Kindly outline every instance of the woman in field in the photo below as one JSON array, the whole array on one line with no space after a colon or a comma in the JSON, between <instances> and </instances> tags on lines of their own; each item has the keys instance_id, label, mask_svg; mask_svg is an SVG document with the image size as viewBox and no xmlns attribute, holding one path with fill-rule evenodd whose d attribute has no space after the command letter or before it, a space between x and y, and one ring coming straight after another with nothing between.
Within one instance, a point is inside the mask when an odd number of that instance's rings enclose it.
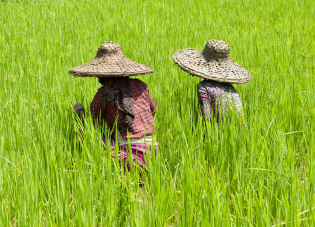
<instances>
[{"instance_id":1,"label":"woman in field","mask_svg":"<svg viewBox=\"0 0 315 227\"><path fill-rule=\"evenodd\" d=\"M141 168L146 166L144 154L147 152L151 153L151 147L155 147L153 153L157 152L157 144L152 135L153 127L153 115L158 107L152 99L147 85L139 79L130 79L129 76L145 74L149 74L153 72L152 68L148 66L134 62L126 58L118 44L109 41L109 42L100 46L96 56L91 62L75 67L68 72L74 76L99 77L99 81L103 86L99 88L90 106L90 109L95 125L104 120L112 132L112 138L111 143L112 153L115 154L114 149L115 140L118 144L120 149L118 156L119 161L123 160L129 170L130 168L127 155L130 147L132 153L132 158L134 163ZM103 139L105 144L105 135ZM130 146L128 145L128 139Z\"/></svg>"},{"instance_id":2,"label":"woman in field","mask_svg":"<svg viewBox=\"0 0 315 227\"><path fill-rule=\"evenodd\" d=\"M220 40L209 40L206 45L203 51L192 49L183 49L178 51L173 55L173 59L180 68L194 76L197 76L206 79L197 84L197 93L201 111L204 118L212 121L216 118L217 123L220 124L220 115L223 120L223 114L219 111L227 111L227 106L233 107L234 105L236 110L241 115L242 107L241 100L236 90L230 83L245 83L251 80L250 73L244 68L229 58L230 48L228 44Z\"/></svg>"}]
</instances>

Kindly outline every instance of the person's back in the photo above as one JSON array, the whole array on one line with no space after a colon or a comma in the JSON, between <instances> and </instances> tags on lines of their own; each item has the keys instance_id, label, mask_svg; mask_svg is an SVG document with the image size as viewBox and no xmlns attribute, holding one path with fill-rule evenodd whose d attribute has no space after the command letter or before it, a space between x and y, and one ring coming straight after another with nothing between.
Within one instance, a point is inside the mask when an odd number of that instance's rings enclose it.
<instances>
[{"instance_id":1,"label":"person's back","mask_svg":"<svg viewBox=\"0 0 315 227\"><path fill-rule=\"evenodd\" d=\"M212 118L216 118L216 120L219 124L220 114L220 108L225 108L235 106L238 113L241 114L242 109L242 105L240 97L233 85L226 83L222 83L209 80L202 80L197 86L197 90L198 100L200 105L200 109L203 116L206 119L212 120ZM213 108L214 113L211 112ZM221 113L221 117L223 117L222 115ZM228 111L228 109L225 110Z\"/></svg>"},{"instance_id":2,"label":"person's back","mask_svg":"<svg viewBox=\"0 0 315 227\"><path fill-rule=\"evenodd\" d=\"M200 77L206 80L200 82L197 86L198 99L203 117L209 120L216 118L217 123L220 124L220 118L223 119L223 112L228 113L228 107L233 107L240 115L242 110L242 105L240 97L236 90L231 84L234 83L245 83L251 80L250 74L246 69L229 58L230 46L222 40L208 40L203 51L190 48L183 49L175 52L172 58L177 65L185 71L191 74L191 75Z\"/></svg>"},{"instance_id":3,"label":"person's back","mask_svg":"<svg viewBox=\"0 0 315 227\"><path fill-rule=\"evenodd\" d=\"M99 81L103 85L96 94L90 106L91 113L95 124L103 119L114 132L111 139L111 151L115 156L114 146L117 140L119 149L118 156L119 161L123 159L129 170L129 164L127 156L131 152L126 152L131 150L133 162L139 167L147 165L143 153L151 153L151 147L157 152L157 144L152 136L153 124L153 114L156 109L156 105L150 95L148 87L145 83L137 79L129 79L129 76L143 75L153 73L153 69L151 67L138 63L126 58L118 44L109 41L99 47L95 58L91 61L82 65L73 68L68 71L74 76L91 77L99 77ZM105 145L105 135L103 135L103 140ZM81 108L77 104L76 109Z\"/></svg>"},{"instance_id":4,"label":"person's back","mask_svg":"<svg viewBox=\"0 0 315 227\"><path fill-rule=\"evenodd\" d=\"M130 139L137 138L141 138L147 135L152 135L153 125L153 115L157 107L155 103L152 99L148 87L145 83L138 79L133 79L123 78L129 80L129 89L128 93L132 96L132 114L134 118L132 121L132 123L128 129ZM116 83L117 88L115 92L118 94L119 90L122 90L122 87L119 87L121 83L121 78L117 79L104 79L99 81L105 86L100 87L96 94L90 106L91 113L94 119L102 118L115 133L115 123L117 119L117 129L121 128L121 124L123 124L123 114L116 104L108 100L104 99L105 95L111 95L110 92L111 92L105 84L106 83ZM121 130L118 130L118 133L125 139L127 139L127 134Z\"/></svg>"}]
</instances>

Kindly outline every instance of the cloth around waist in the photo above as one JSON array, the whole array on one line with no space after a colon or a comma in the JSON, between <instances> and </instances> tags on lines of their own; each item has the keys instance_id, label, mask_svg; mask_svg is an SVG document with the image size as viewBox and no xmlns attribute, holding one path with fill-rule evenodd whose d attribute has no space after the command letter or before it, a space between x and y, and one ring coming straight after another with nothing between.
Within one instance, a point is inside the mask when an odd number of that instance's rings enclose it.
<instances>
[{"instance_id":1,"label":"cloth around waist","mask_svg":"<svg viewBox=\"0 0 315 227\"><path fill-rule=\"evenodd\" d=\"M156 141L156 140L155 136L149 135L145 135L144 137L140 138L130 138L126 140L124 140L124 139L118 131L117 132L117 136L116 138L119 146L123 145L132 144L142 144L152 146L156 146L159 144Z\"/></svg>"}]
</instances>

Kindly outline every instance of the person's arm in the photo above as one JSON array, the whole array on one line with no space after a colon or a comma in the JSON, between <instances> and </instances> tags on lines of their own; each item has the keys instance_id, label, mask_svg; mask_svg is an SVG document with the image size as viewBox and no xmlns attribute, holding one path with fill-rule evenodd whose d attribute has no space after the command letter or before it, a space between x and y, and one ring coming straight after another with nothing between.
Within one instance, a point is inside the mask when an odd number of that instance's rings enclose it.
<instances>
[{"instance_id":1,"label":"person's arm","mask_svg":"<svg viewBox=\"0 0 315 227\"><path fill-rule=\"evenodd\" d=\"M231 91L230 91L234 104L236 107L237 111L239 115L240 116L241 116L242 108L242 103L239 95L235 88L231 85L232 87Z\"/></svg>"},{"instance_id":2,"label":"person's arm","mask_svg":"<svg viewBox=\"0 0 315 227\"><path fill-rule=\"evenodd\" d=\"M154 102L150 94L149 89L147 86L147 94L149 99L150 107L152 114L153 115L156 113L157 107L156 103Z\"/></svg>"},{"instance_id":3,"label":"person's arm","mask_svg":"<svg viewBox=\"0 0 315 227\"><path fill-rule=\"evenodd\" d=\"M198 99L200 107L201 112L204 118L207 119L211 120L212 116L211 115L211 104L212 102L211 97L208 92L206 88L206 87L199 83L197 86L197 91Z\"/></svg>"},{"instance_id":4,"label":"person's arm","mask_svg":"<svg viewBox=\"0 0 315 227\"><path fill-rule=\"evenodd\" d=\"M103 114L105 113L104 102L104 91L102 86L97 92L94 97L90 105L90 109L94 124L95 124L99 123L101 119L100 119Z\"/></svg>"},{"instance_id":5,"label":"person's arm","mask_svg":"<svg viewBox=\"0 0 315 227\"><path fill-rule=\"evenodd\" d=\"M84 108L81 104L81 103L77 101L74 107L75 112L77 113L78 117L81 121L84 126L84 118L85 112Z\"/></svg>"}]
</instances>

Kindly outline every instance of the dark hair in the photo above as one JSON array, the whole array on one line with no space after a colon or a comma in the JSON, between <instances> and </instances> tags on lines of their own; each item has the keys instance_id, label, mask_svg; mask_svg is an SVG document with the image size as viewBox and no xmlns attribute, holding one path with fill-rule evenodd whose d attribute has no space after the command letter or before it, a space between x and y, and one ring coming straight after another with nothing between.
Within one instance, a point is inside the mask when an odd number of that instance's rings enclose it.
<instances>
[{"instance_id":1,"label":"dark hair","mask_svg":"<svg viewBox=\"0 0 315 227\"><path fill-rule=\"evenodd\" d=\"M105 80L104 79L106 78L100 78L102 77L98 78L99 79L99 83L103 85L104 85Z\"/></svg>"},{"instance_id":2,"label":"dark hair","mask_svg":"<svg viewBox=\"0 0 315 227\"><path fill-rule=\"evenodd\" d=\"M105 83L108 83L113 81L116 80L129 79L129 77L125 76L127 77L99 77L99 83L103 85L105 85Z\"/></svg>"}]
</instances>

